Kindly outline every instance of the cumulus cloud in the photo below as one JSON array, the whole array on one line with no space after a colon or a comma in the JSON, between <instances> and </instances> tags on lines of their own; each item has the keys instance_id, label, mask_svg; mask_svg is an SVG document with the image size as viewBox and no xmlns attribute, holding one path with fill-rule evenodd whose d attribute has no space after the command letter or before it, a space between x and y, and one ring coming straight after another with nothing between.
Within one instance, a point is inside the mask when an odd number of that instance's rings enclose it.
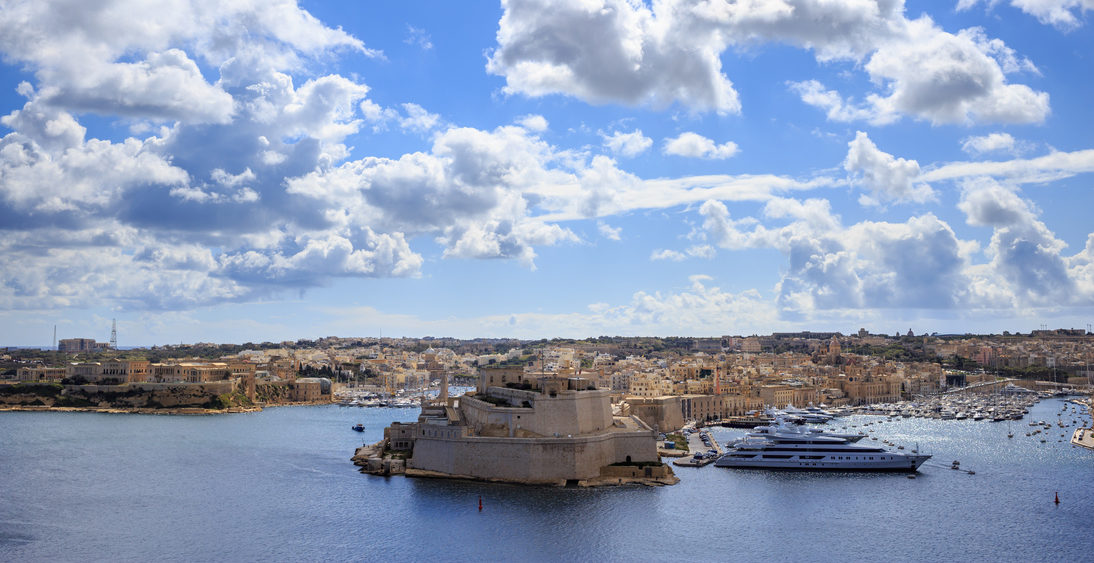
<instances>
[{"instance_id":1,"label":"cumulus cloud","mask_svg":"<svg viewBox=\"0 0 1094 563\"><path fill-rule=\"evenodd\" d=\"M571 173L549 166L558 157L550 146L521 127L507 126L488 131L466 128L451 128L436 135L431 152L406 154L398 159L370 158L348 162L332 169L316 171L289 181L288 192L310 198L325 207L344 209L335 219L340 226L370 225L385 232L396 231L412 235L434 233L445 248L445 256L465 258L515 258L531 266L535 255L533 246L577 240L575 235L567 229L530 217L528 205L523 194L530 186L575 180Z\"/></svg>"},{"instance_id":2,"label":"cumulus cloud","mask_svg":"<svg viewBox=\"0 0 1094 563\"><path fill-rule=\"evenodd\" d=\"M666 138L663 150L664 154L696 158L717 159L726 159L735 155L738 151L737 145L731 141L718 145L712 140L692 132L685 132L674 138Z\"/></svg>"},{"instance_id":3,"label":"cumulus cloud","mask_svg":"<svg viewBox=\"0 0 1094 563\"><path fill-rule=\"evenodd\" d=\"M569 0L564 2L532 1L505 2L497 36L499 46L491 55L487 65L488 72L506 77L506 91L536 96L555 93L571 95L597 103L618 102L634 105L647 103L662 106L678 101L699 109L721 113L738 113L740 106L737 93L721 71L720 53L726 47L722 35L713 29L679 29L680 21L635 3L614 0L593 4ZM686 32L695 32L699 37L685 37Z\"/></svg>"},{"instance_id":4,"label":"cumulus cloud","mask_svg":"<svg viewBox=\"0 0 1094 563\"><path fill-rule=\"evenodd\" d=\"M705 238L722 249L769 248L781 251L788 261L775 288L778 311L785 320L813 319L825 311L888 309L956 309L983 310L1069 305L1088 306L1094 302L1091 242L1076 255L1064 255L1065 245L1038 219L1039 211L1015 189L986 178L964 181L959 209L965 213L970 226L992 228L991 243L982 251L988 262L976 262L982 250L977 242L958 239L952 227L931 212L900 222L863 221L846 227L824 199L772 198L763 208L762 219L733 219L724 203L710 200L700 207ZM660 259L682 259L682 253L664 252Z\"/></svg>"},{"instance_id":5,"label":"cumulus cloud","mask_svg":"<svg viewBox=\"0 0 1094 563\"><path fill-rule=\"evenodd\" d=\"M547 130L549 126L548 121L542 115L534 114L523 116L516 122L522 127L530 131L537 132L542 132Z\"/></svg>"},{"instance_id":6,"label":"cumulus cloud","mask_svg":"<svg viewBox=\"0 0 1094 563\"><path fill-rule=\"evenodd\" d=\"M430 131L439 125L440 121L440 116L429 112L417 104L411 103L404 103L402 106L406 115L400 119L400 125L403 129L421 133L425 133Z\"/></svg>"},{"instance_id":7,"label":"cumulus cloud","mask_svg":"<svg viewBox=\"0 0 1094 563\"><path fill-rule=\"evenodd\" d=\"M340 210L286 194L284 180L329 167L349 155L343 139L359 130L368 117L367 86L337 75L313 76L296 85L290 72L303 60L346 47L368 56L381 56L340 30L327 28L293 2L275 0L258 7L246 2L220 2L209 5L116 1L60 8L49 2L12 4L0 13L0 46L8 60L21 62L35 77L17 89L28 102L0 119L11 130L0 142L0 251L22 266L0 275L0 301L10 308L81 306L106 302L122 308L170 309L268 296L285 287L312 287L333 276L413 276L423 263L400 231L377 231L367 224L349 224L339 219ZM133 131L151 136L112 141L91 138L74 115L92 111L114 119L141 119ZM428 112L405 107L414 127L431 127ZM217 79L206 79L205 72L220 73Z\"/></svg>"},{"instance_id":8,"label":"cumulus cloud","mask_svg":"<svg viewBox=\"0 0 1094 563\"><path fill-rule=\"evenodd\" d=\"M1049 113L1048 93L1034 91L1026 85L1007 83L1005 74L1024 71L1036 73L1038 69L1027 59L1021 58L1000 40L988 38L981 28L969 28L952 35L938 28L925 16L908 22L903 37L883 43L870 57L864 67L873 82L888 85L888 95L869 94L863 102L857 104L814 80L792 83L790 87L799 94L804 102L825 110L829 119L836 121L866 120L879 125L895 122L902 115L910 115L935 123L1041 123Z\"/></svg>"},{"instance_id":9,"label":"cumulus cloud","mask_svg":"<svg viewBox=\"0 0 1094 563\"><path fill-rule=\"evenodd\" d=\"M652 139L644 136L641 130L636 130L629 133L625 133L618 131L612 133L612 135L601 134L604 140L604 145L614 153L626 157L634 157L650 148L653 143Z\"/></svg>"},{"instance_id":10,"label":"cumulus cloud","mask_svg":"<svg viewBox=\"0 0 1094 563\"><path fill-rule=\"evenodd\" d=\"M202 3L113 0L105 2L74 5L46 1L18 3L6 6L0 16L0 48L10 60L19 61L36 75L40 100L73 110L163 120L228 123L233 111L232 97L223 88L206 80L193 56L216 68L244 49L250 49L290 66L298 56L344 47L372 55L380 55L343 31L327 28L290 0L276 0L260 7L244 1ZM184 44L190 52L178 48Z\"/></svg>"},{"instance_id":11,"label":"cumulus cloud","mask_svg":"<svg viewBox=\"0 0 1094 563\"><path fill-rule=\"evenodd\" d=\"M929 213L901 223L864 222L844 228L826 200L812 199L804 201L777 198L765 206L764 214L768 221L790 220L780 227L757 224L747 231L743 222L731 222L721 202L709 202L701 208L708 235L717 245L728 248L775 248L787 256L787 266L776 286L776 300L783 315L793 318L825 310L884 308L928 308L949 307L971 300L963 271L968 262L966 245L962 245L948 225Z\"/></svg>"},{"instance_id":12,"label":"cumulus cloud","mask_svg":"<svg viewBox=\"0 0 1094 563\"><path fill-rule=\"evenodd\" d=\"M1022 11L1037 18L1041 23L1054 26L1065 31L1070 31L1082 25L1079 19L1088 11L1094 10L1094 3L1090 0L1011 0L1010 4ZM957 7L958 11L972 9L980 0L959 0ZM994 5L999 0L990 0L985 3L990 7Z\"/></svg>"},{"instance_id":13,"label":"cumulus cloud","mask_svg":"<svg viewBox=\"0 0 1094 563\"><path fill-rule=\"evenodd\" d=\"M915 202L922 203L936 198L934 190L928 185L918 181L920 174L920 167L916 161L897 158L880 150L868 137L866 133L859 131L849 145L849 151L843 163L844 169L855 177L871 194L861 196L860 202L869 205L877 205L887 202Z\"/></svg>"},{"instance_id":14,"label":"cumulus cloud","mask_svg":"<svg viewBox=\"0 0 1094 563\"><path fill-rule=\"evenodd\" d=\"M990 279L1012 293L1020 303L1036 305L1053 305L1089 301L1094 294L1088 292L1084 295L1078 291L1077 272L1069 270L1069 259L1062 254L1067 244L1057 238L1038 217L1038 212L1031 202L1023 198L1014 190L989 179L977 179L964 182L962 198L958 206L966 214L969 225L993 227L993 236L985 252L991 260L990 269L994 274Z\"/></svg>"},{"instance_id":15,"label":"cumulus cloud","mask_svg":"<svg viewBox=\"0 0 1094 563\"><path fill-rule=\"evenodd\" d=\"M695 111L712 111L722 114L739 113L741 103L730 79L722 71L721 58L729 47L773 43L788 44L813 51L819 62L846 60L860 65L880 89L856 103L812 80L792 85L807 103L826 109L830 119L888 123L906 114L935 123L992 122L1042 122L1048 113L1048 95L1023 85L1006 83L1005 73L1036 70L1028 60L1019 57L999 39L988 39L982 30L973 27L952 34L941 29L926 15L910 21L905 15L903 1L841 3L818 0L796 0L779 3L740 2L696 4L681 0L645 4L623 0L549 2L545 0L506 1L497 36L498 46L488 59L487 70L506 79L506 92L537 96L562 93L595 103L651 104L657 108L677 102Z\"/></svg>"},{"instance_id":16,"label":"cumulus cloud","mask_svg":"<svg viewBox=\"0 0 1094 563\"><path fill-rule=\"evenodd\" d=\"M861 104L857 104L852 100L845 100L838 91L824 88L826 87L816 79L789 83L791 90L798 94L802 101L807 104L824 110L828 120L838 122L867 121L877 125L882 125L891 123L898 119L899 115L878 107L871 107Z\"/></svg>"}]
</instances>

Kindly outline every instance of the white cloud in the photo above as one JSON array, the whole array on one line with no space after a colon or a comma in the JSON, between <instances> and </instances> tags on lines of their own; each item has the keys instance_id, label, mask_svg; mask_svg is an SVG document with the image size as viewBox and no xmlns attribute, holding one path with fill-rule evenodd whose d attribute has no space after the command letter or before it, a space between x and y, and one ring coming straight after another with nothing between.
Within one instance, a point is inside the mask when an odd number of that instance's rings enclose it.
<instances>
[{"instance_id":1,"label":"white cloud","mask_svg":"<svg viewBox=\"0 0 1094 563\"><path fill-rule=\"evenodd\" d=\"M499 45L488 60L487 71L506 77L506 92L539 96L555 93L571 95L597 103L620 102L632 105L650 103L659 106L680 102L697 109L714 111L720 114L737 113L740 107L737 93L722 72L719 55L726 45L722 35L713 29L679 29L681 22L673 17L630 2L610 0L597 5L571 0L562 2L505 2L497 36Z\"/></svg>"},{"instance_id":2,"label":"white cloud","mask_svg":"<svg viewBox=\"0 0 1094 563\"><path fill-rule=\"evenodd\" d=\"M695 111L714 111L720 114L740 113L740 101L729 77L722 72L721 58L728 47L780 42L811 50L819 62L849 60L861 65L879 90L857 104L811 80L794 85L807 103L823 108L834 120L866 119L875 123L889 123L906 114L935 123L998 122L1042 122L1048 114L1048 95L1023 85L1007 84L1004 74L1021 70L1035 72L1035 67L997 39L988 39L982 30L973 27L954 34L942 30L927 16L907 20L903 1L839 3L822 0L796 0L774 3L749 2L697 4L676 0L647 4L622 0L596 2L531 0L503 3L505 11L499 23L498 46L487 63L488 71L506 78L506 92L537 96L559 93L596 103L650 104L658 108L677 102Z\"/></svg>"},{"instance_id":3,"label":"white cloud","mask_svg":"<svg viewBox=\"0 0 1094 563\"><path fill-rule=\"evenodd\" d=\"M0 11L0 50L34 74L35 86L25 82L17 91L29 101L1 120L13 131L0 139L0 215L13 230L0 235L0 252L21 264L21 269L0 274L0 302L11 308L102 305L155 309L196 306L270 295L286 287L301 289L323 284L332 276L410 276L418 274L423 258L411 250L402 231L377 232L367 224L348 224L339 218L344 210L285 193L285 179L328 168L349 154L342 140L358 131L365 118L382 119L386 111L365 99L368 87L337 75L313 76L297 87L286 70L298 68L304 57L324 56L333 49L350 48L369 56L380 56L340 30L328 29L292 2L274 0L257 7L248 2L218 2L203 6L186 3L109 1L61 8L49 2L17 4ZM151 136L115 142L89 138L74 113L99 112L109 118L139 119L132 132ZM408 108L408 119L425 124L430 114ZM208 80L202 72L219 72L219 79Z\"/></svg>"},{"instance_id":4,"label":"white cloud","mask_svg":"<svg viewBox=\"0 0 1094 563\"><path fill-rule=\"evenodd\" d=\"M429 112L417 104L411 103L404 103L402 106L407 116L399 119L400 126L405 130L413 131L421 133L426 133L437 127L440 123L440 116Z\"/></svg>"},{"instance_id":5,"label":"white cloud","mask_svg":"<svg viewBox=\"0 0 1094 563\"><path fill-rule=\"evenodd\" d=\"M1057 151L1038 157L1026 159L1014 159L1003 161L954 162L941 165L936 168L924 172L920 177L922 181L931 182L983 176L987 177L1004 178L1011 183L1041 183L1073 176L1094 171L1094 148L1070 152Z\"/></svg>"},{"instance_id":6,"label":"white cloud","mask_svg":"<svg viewBox=\"0 0 1094 563\"><path fill-rule=\"evenodd\" d=\"M967 137L961 141L961 149L966 153L975 156L979 156L988 153L995 152L999 152L1011 154L1018 154L1027 150L1027 144L1018 142L1014 137L1007 133L994 132L987 135Z\"/></svg>"},{"instance_id":7,"label":"white cloud","mask_svg":"<svg viewBox=\"0 0 1094 563\"><path fill-rule=\"evenodd\" d=\"M411 45L415 45L424 50L430 50L434 47L431 41L430 35L422 29L417 28L411 25L407 25L407 36L404 40L404 43Z\"/></svg>"},{"instance_id":8,"label":"white cloud","mask_svg":"<svg viewBox=\"0 0 1094 563\"><path fill-rule=\"evenodd\" d=\"M882 111L881 108L865 106L861 104L857 105L852 100L845 100L837 91L826 89L818 80L808 80L799 82L790 82L789 87L798 94L804 103L825 110L827 119L836 122L867 121L876 125L882 125L894 122L899 119L899 115L890 111Z\"/></svg>"},{"instance_id":9,"label":"white cloud","mask_svg":"<svg viewBox=\"0 0 1094 563\"><path fill-rule=\"evenodd\" d=\"M880 309L1001 310L1023 307L1089 306L1094 303L1094 242L1073 257L1062 254L1065 246L1037 217L1038 211L1015 191L987 178L965 182L959 208L966 213L969 225L993 228L993 237L985 250L988 263L974 263L973 257L981 251L978 242L958 239L950 226L930 212L901 222L863 222L844 227L825 200L772 199L764 206L764 223L751 218L732 220L724 203L710 200L700 208L707 238L723 249L772 248L783 252L788 261L776 286L778 309L785 320L815 319L825 311L875 310ZM679 259L683 254L666 252L660 259Z\"/></svg>"},{"instance_id":10,"label":"white cloud","mask_svg":"<svg viewBox=\"0 0 1094 563\"><path fill-rule=\"evenodd\" d=\"M731 141L718 145L712 140L692 132L685 132L674 138L669 138L665 140L663 152L666 154L696 158L717 159L726 159L735 155L738 151L737 145Z\"/></svg>"},{"instance_id":11,"label":"white cloud","mask_svg":"<svg viewBox=\"0 0 1094 563\"><path fill-rule=\"evenodd\" d=\"M625 133L617 131L611 135L601 134L604 140L604 145L608 148L615 154L630 158L634 157L650 148L653 143L652 139L644 136L641 130L636 130L629 133Z\"/></svg>"},{"instance_id":12,"label":"white cloud","mask_svg":"<svg viewBox=\"0 0 1094 563\"><path fill-rule=\"evenodd\" d=\"M869 197L865 195L859 201L865 204L877 205L887 202L914 202L921 203L936 199L936 194L930 186L919 181L920 167L916 161L897 158L880 150L868 137L866 133L859 131L849 144L849 151L843 163L844 169L855 176L870 193Z\"/></svg>"},{"instance_id":13,"label":"white cloud","mask_svg":"<svg viewBox=\"0 0 1094 563\"><path fill-rule=\"evenodd\" d=\"M981 28L969 28L952 35L939 29L925 16L907 23L905 37L882 44L870 57L864 68L874 83L888 85L888 95L869 94L861 104L845 99L836 91L827 89L816 80L791 83L791 87L808 104L825 110L829 119L835 121L865 120L878 125L892 123L905 114L937 124L986 122L1001 123L1041 123L1049 113L1049 98L1047 93L1035 91L1024 85L1006 83L1005 74L1022 71L1038 72L1028 59L1020 58L999 39L988 39Z\"/></svg>"},{"instance_id":14,"label":"white cloud","mask_svg":"<svg viewBox=\"0 0 1094 563\"><path fill-rule=\"evenodd\" d=\"M232 96L220 85L208 83L194 59L204 60L213 69L229 61L244 49L278 65L294 65L300 53L311 54L345 46L376 57L380 53L366 49L361 42L340 30L328 29L290 0L274 0L259 7L248 1L210 2L149 2L133 0L111 0L96 3L24 2L6 6L0 15L0 48L10 60L19 61L35 74L40 100L72 110L150 119L227 123L233 112Z\"/></svg>"},{"instance_id":15,"label":"white cloud","mask_svg":"<svg viewBox=\"0 0 1094 563\"><path fill-rule=\"evenodd\" d=\"M689 258L695 258L710 259L715 256L716 250L711 245L696 245L688 248L683 252L667 249L656 250L651 253L650 260L655 261L663 260L676 261L682 261Z\"/></svg>"},{"instance_id":16,"label":"white cloud","mask_svg":"<svg viewBox=\"0 0 1094 563\"><path fill-rule=\"evenodd\" d=\"M1018 63L1003 69L998 58L1009 64L1015 57L999 43L987 40L982 30L975 28L963 30L955 35L941 31L926 17L910 22L907 40L878 49L865 66L872 79L889 83L891 94L886 97L871 97L871 104L881 113L898 112L917 116L935 123L1001 122L1006 123L1040 123L1049 113L1048 93L1034 91L1026 85L1006 83L1004 72L1024 67Z\"/></svg>"},{"instance_id":17,"label":"white cloud","mask_svg":"<svg viewBox=\"0 0 1094 563\"><path fill-rule=\"evenodd\" d=\"M617 241L621 240L621 235L622 227L613 227L606 223L598 221L597 224L598 230L603 237L613 241Z\"/></svg>"},{"instance_id":18,"label":"white cloud","mask_svg":"<svg viewBox=\"0 0 1094 563\"><path fill-rule=\"evenodd\" d=\"M1094 1L1090 0L1011 0L1010 4L1020 10L1037 18L1041 23L1054 26L1065 31L1070 31L1082 25L1079 19L1088 11L1094 10ZM977 4L980 0L960 0L957 6L957 10L968 10ZM986 4L990 7L995 5L999 0L987 0Z\"/></svg>"},{"instance_id":19,"label":"white cloud","mask_svg":"<svg viewBox=\"0 0 1094 563\"><path fill-rule=\"evenodd\" d=\"M517 122L522 127L533 132L542 132L547 130L549 126L548 121L541 115L535 114L531 114L520 117Z\"/></svg>"},{"instance_id":20,"label":"white cloud","mask_svg":"<svg viewBox=\"0 0 1094 563\"><path fill-rule=\"evenodd\" d=\"M1057 238L1037 216L1038 212L1030 202L1020 197L1016 191L988 179L965 181L959 208L966 213L968 224L976 226L990 226L993 230L991 241L985 252L991 260L986 279L1013 295L1019 304L1038 306L1058 306L1068 304L1090 304L1094 297L1081 268L1070 269L1068 264L1081 262L1079 256L1070 259L1062 254L1066 244Z\"/></svg>"},{"instance_id":21,"label":"white cloud","mask_svg":"<svg viewBox=\"0 0 1094 563\"><path fill-rule=\"evenodd\" d=\"M344 210L331 218L344 228L365 224L382 232L398 232L410 235L431 234L445 247L444 256L456 258L512 258L533 267L534 245L550 245L577 240L573 232L541 219L533 219L523 193L532 187L559 182L574 182L574 176L549 166L558 156L552 148L523 128L508 126L489 131L466 128L451 128L436 135L431 152L407 154L398 159L370 158L348 162L328 170L321 170L288 181L288 192L308 198L325 208Z\"/></svg>"},{"instance_id":22,"label":"white cloud","mask_svg":"<svg viewBox=\"0 0 1094 563\"><path fill-rule=\"evenodd\" d=\"M359 104L359 108L364 119L373 125L373 131L383 131L388 123L399 119L399 114L397 110L390 108L385 108L371 100L365 99Z\"/></svg>"}]
</instances>

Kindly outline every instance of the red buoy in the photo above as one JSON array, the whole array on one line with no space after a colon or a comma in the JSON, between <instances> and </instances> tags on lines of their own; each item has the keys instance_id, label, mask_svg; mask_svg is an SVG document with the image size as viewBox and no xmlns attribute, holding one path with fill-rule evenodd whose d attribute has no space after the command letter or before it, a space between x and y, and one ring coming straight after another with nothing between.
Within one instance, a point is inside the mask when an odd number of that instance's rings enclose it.
<instances>
[{"instance_id":1,"label":"red buoy","mask_svg":"<svg viewBox=\"0 0 1094 563\"><path fill-rule=\"evenodd\" d=\"M1056 492L1055 499L1055 504L1059 504L1060 502L1058 495L1058 492ZM481 505L480 508L481 510Z\"/></svg>"},{"instance_id":2,"label":"red buoy","mask_svg":"<svg viewBox=\"0 0 1094 563\"><path fill-rule=\"evenodd\" d=\"M478 510L481 511L483 510L483 507L481 495L479 496L478 505ZM1057 498L1057 503L1059 502Z\"/></svg>"}]
</instances>

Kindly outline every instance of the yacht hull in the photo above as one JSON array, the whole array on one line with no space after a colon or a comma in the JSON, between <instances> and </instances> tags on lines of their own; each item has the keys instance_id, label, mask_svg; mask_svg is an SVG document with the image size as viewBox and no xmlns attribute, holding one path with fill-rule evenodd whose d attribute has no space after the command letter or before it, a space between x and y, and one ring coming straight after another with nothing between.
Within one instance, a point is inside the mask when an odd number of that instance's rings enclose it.
<instances>
[{"instance_id":1,"label":"yacht hull","mask_svg":"<svg viewBox=\"0 0 1094 563\"><path fill-rule=\"evenodd\" d=\"M761 453L752 458L742 457L732 451L717 460L715 466L722 467L752 469L801 470L860 471L891 472L915 472L931 456L927 455L906 455L889 453L868 455L848 456L842 457L861 457L866 459L803 459L793 456L787 459L779 459L763 458ZM877 459L867 459L872 457Z\"/></svg>"}]
</instances>

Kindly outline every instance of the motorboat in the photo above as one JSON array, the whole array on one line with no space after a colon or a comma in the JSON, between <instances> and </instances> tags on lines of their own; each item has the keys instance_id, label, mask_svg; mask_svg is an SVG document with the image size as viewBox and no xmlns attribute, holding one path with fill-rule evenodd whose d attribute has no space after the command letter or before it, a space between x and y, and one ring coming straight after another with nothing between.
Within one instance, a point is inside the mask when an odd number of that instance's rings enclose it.
<instances>
[{"instance_id":1,"label":"motorboat","mask_svg":"<svg viewBox=\"0 0 1094 563\"><path fill-rule=\"evenodd\" d=\"M754 427L745 437L763 437L781 433L785 434L806 433L813 436L822 436L840 438L852 443L860 440L866 437L866 434L856 433L844 433L830 432L821 428L790 425L786 417L769 411L768 415L772 416L772 420L768 424Z\"/></svg>"},{"instance_id":2,"label":"motorboat","mask_svg":"<svg viewBox=\"0 0 1094 563\"><path fill-rule=\"evenodd\" d=\"M833 418L830 414L823 414L822 410L812 407L820 412L813 412L807 409L798 409L789 403L782 411L787 417L800 420L806 423L826 423Z\"/></svg>"},{"instance_id":3,"label":"motorboat","mask_svg":"<svg viewBox=\"0 0 1094 563\"><path fill-rule=\"evenodd\" d=\"M359 423L351 427L352 430L359 432L363 432L365 429L364 425L361 423Z\"/></svg>"}]
</instances>

